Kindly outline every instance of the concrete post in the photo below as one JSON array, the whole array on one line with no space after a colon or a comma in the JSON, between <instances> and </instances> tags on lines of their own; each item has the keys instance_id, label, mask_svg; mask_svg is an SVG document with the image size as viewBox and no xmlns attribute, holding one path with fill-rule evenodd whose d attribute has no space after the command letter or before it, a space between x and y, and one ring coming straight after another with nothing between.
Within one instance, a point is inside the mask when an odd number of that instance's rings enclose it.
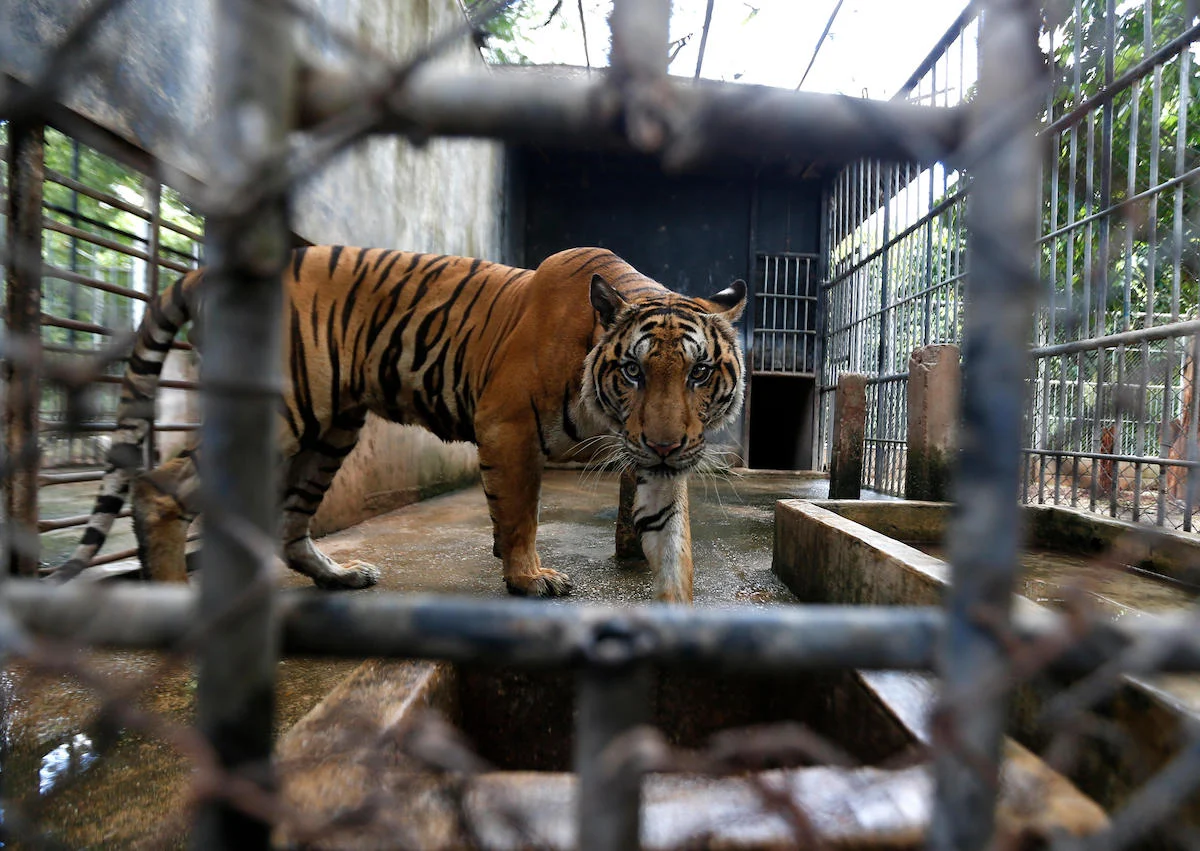
<instances>
[{"instance_id":1,"label":"concrete post","mask_svg":"<svg viewBox=\"0 0 1200 851\"><path fill-rule=\"evenodd\" d=\"M907 422L907 462L905 480L905 498L911 500L945 501L949 499L950 481L957 438L961 382L960 351L958 346L950 344L935 344L916 349L909 358Z\"/></svg>"},{"instance_id":2,"label":"concrete post","mask_svg":"<svg viewBox=\"0 0 1200 851\"><path fill-rule=\"evenodd\" d=\"M616 555L618 559L644 559L640 538L635 528L633 516L636 492L636 472L632 469L626 469L620 475L620 491L616 532Z\"/></svg>"},{"instance_id":3,"label":"concrete post","mask_svg":"<svg viewBox=\"0 0 1200 851\"><path fill-rule=\"evenodd\" d=\"M866 410L865 390L866 386L866 375L847 373L840 376L835 394L829 495L830 499L859 499L861 492L861 486Z\"/></svg>"}]
</instances>

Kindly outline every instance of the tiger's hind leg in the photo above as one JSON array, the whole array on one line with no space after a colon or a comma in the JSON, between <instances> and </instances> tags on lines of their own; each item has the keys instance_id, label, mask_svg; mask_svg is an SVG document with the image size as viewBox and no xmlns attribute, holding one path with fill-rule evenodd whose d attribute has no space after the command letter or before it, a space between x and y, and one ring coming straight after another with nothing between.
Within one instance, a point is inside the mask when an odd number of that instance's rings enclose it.
<instances>
[{"instance_id":1,"label":"tiger's hind leg","mask_svg":"<svg viewBox=\"0 0 1200 851\"><path fill-rule=\"evenodd\" d=\"M283 543L283 557L289 568L311 578L317 586L326 589L357 589L372 586L378 582L379 570L373 565L358 560L339 565L315 547L309 534L311 521L345 458L353 448L365 419L365 411L352 411L339 415L332 426L311 446L301 449L290 461L286 475L281 536Z\"/></svg>"},{"instance_id":2,"label":"tiger's hind leg","mask_svg":"<svg viewBox=\"0 0 1200 851\"><path fill-rule=\"evenodd\" d=\"M198 511L198 480L193 453L183 453L153 470L137 477L132 484L132 507L133 524L138 543L138 552L144 574L154 581L187 582L186 551L187 530Z\"/></svg>"}]
</instances>

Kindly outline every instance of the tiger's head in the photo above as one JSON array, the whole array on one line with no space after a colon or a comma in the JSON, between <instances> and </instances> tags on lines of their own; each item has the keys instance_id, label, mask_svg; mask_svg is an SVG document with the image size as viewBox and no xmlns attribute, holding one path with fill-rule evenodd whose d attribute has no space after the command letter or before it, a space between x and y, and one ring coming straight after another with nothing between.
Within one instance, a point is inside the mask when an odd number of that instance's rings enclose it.
<instances>
[{"instance_id":1,"label":"tiger's head","mask_svg":"<svg viewBox=\"0 0 1200 851\"><path fill-rule=\"evenodd\" d=\"M733 325L745 306L746 286L741 280L707 299L696 299L665 291L635 302L627 300L597 274L591 281L590 298L605 331L585 360L581 404L583 411L620 439L619 458L640 468L662 475L682 474L700 465L714 465L718 453L709 445L706 433L722 428L740 412L744 389L744 360Z\"/></svg>"}]
</instances>

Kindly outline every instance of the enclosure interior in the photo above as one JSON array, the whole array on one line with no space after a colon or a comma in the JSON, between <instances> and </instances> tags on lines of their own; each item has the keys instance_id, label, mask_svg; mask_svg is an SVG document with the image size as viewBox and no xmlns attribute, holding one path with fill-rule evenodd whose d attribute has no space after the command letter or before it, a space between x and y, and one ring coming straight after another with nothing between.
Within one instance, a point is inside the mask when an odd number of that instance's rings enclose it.
<instances>
[{"instance_id":1,"label":"enclosure interior","mask_svg":"<svg viewBox=\"0 0 1200 851\"><path fill-rule=\"evenodd\" d=\"M657 161L630 155L604 154L522 146L510 148L507 187L507 250L512 264L534 267L553 252L579 245L595 245L613 250L643 272L671 288L691 296L710 296L739 278L750 283L750 298L739 327L747 361L747 402L741 418L718 439L735 447L740 463L759 468L811 469L818 337L817 299L820 265L823 178L813 165L728 160L679 173L665 173ZM761 381L764 398L760 404L754 397Z\"/></svg>"}]
</instances>

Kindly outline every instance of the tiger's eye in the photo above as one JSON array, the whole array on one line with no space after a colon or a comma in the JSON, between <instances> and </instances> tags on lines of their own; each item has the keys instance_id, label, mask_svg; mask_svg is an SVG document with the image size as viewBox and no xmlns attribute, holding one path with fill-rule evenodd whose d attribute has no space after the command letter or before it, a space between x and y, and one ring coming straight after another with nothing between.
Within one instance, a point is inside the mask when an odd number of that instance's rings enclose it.
<instances>
[{"instance_id":1,"label":"tiger's eye","mask_svg":"<svg viewBox=\"0 0 1200 851\"><path fill-rule=\"evenodd\" d=\"M697 383L702 383L712 374L712 365L704 363L697 363L692 369L690 375L691 379Z\"/></svg>"},{"instance_id":2,"label":"tiger's eye","mask_svg":"<svg viewBox=\"0 0 1200 851\"><path fill-rule=\"evenodd\" d=\"M629 361L622 365L622 373L631 382L636 383L640 380L642 373L640 366L635 362Z\"/></svg>"}]
</instances>

